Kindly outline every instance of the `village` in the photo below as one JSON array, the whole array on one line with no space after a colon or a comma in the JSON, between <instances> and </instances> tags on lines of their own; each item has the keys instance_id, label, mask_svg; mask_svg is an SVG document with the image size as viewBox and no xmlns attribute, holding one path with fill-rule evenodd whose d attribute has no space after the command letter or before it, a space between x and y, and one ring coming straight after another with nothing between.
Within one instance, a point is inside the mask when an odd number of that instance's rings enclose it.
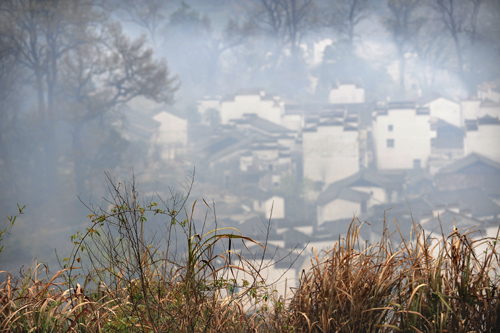
<instances>
[{"instance_id":1,"label":"village","mask_svg":"<svg viewBox=\"0 0 500 333\"><path fill-rule=\"evenodd\" d=\"M494 83L485 83L478 87L476 95L464 100L455 100L436 93L402 102L385 100L366 103L364 89L353 84L340 84L330 91L328 104L300 104L286 101L258 89L240 91L231 96L206 97L197 103L198 123L194 123L175 108L164 107L157 110L149 124L155 129L150 134L151 145L162 160L188 163L186 156L195 156L191 163L199 170L197 181L203 189L200 193L216 204L218 225L234 227L244 234L266 242L269 256L279 252L290 255L275 265L277 271L290 268L286 273L292 281L307 264L311 249L326 249L346 234L353 219L359 224L364 223L360 235L361 240L373 243L381 239L385 226L396 240L409 237L414 224L421 225L428 234L446 235L457 229L476 229L479 237L497 232L500 213L500 150L497 146L500 141L500 86ZM307 255L299 256L303 250Z\"/></svg>"}]
</instances>

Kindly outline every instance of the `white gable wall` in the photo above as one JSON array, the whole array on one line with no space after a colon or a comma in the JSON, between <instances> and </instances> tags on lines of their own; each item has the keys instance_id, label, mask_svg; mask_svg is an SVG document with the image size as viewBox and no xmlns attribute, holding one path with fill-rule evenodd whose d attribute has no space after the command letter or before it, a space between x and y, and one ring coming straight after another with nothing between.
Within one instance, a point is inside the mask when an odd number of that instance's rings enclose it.
<instances>
[{"instance_id":1,"label":"white gable wall","mask_svg":"<svg viewBox=\"0 0 500 333\"><path fill-rule=\"evenodd\" d=\"M479 109L478 117L481 118L485 116L489 116L495 118L500 118L500 104L494 103L486 103L482 105L481 105Z\"/></svg>"},{"instance_id":2,"label":"white gable wall","mask_svg":"<svg viewBox=\"0 0 500 333\"><path fill-rule=\"evenodd\" d=\"M300 132L304 126L304 119L303 115L299 114L284 114L282 117L281 121L281 125L291 130L298 132Z\"/></svg>"},{"instance_id":3,"label":"white gable wall","mask_svg":"<svg viewBox=\"0 0 500 333\"><path fill-rule=\"evenodd\" d=\"M460 104L447 99L442 97L440 97L425 105L423 105L430 108L430 115L432 119L440 119L445 121L457 127L461 126Z\"/></svg>"},{"instance_id":4,"label":"white gable wall","mask_svg":"<svg viewBox=\"0 0 500 333\"><path fill-rule=\"evenodd\" d=\"M345 131L343 126L318 126L316 131L309 131L303 132L303 157L304 177L313 181L320 181L329 184L341 179L345 178L359 171L359 154L358 131Z\"/></svg>"},{"instance_id":5,"label":"white gable wall","mask_svg":"<svg viewBox=\"0 0 500 333\"><path fill-rule=\"evenodd\" d=\"M237 119L242 118L244 113L256 114L261 118L268 120L277 124L281 124L281 115L283 114L284 108L283 104L274 100L261 98L265 96L263 92L259 95L236 95L233 100L225 100L221 102L220 113L222 124L228 124L230 119Z\"/></svg>"},{"instance_id":6,"label":"white gable wall","mask_svg":"<svg viewBox=\"0 0 500 333\"><path fill-rule=\"evenodd\" d=\"M491 86L489 86L489 87L481 89L478 89L478 97L483 100L487 100L485 99L495 102L500 103L500 92L493 90Z\"/></svg>"},{"instance_id":7,"label":"white gable wall","mask_svg":"<svg viewBox=\"0 0 500 333\"><path fill-rule=\"evenodd\" d=\"M318 226L322 225L326 221L328 221L353 218L354 214L359 215L361 212L361 203L353 202L338 198L330 202L323 206L317 205L317 216Z\"/></svg>"},{"instance_id":8,"label":"white gable wall","mask_svg":"<svg viewBox=\"0 0 500 333\"><path fill-rule=\"evenodd\" d=\"M168 112L163 111L152 118L160 123L159 127L153 138L153 142L158 145L161 151L161 155L162 159L169 160L174 158L188 143L187 124L187 120L176 116Z\"/></svg>"},{"instance_id":9,"label":"white gable wall","mask_svg":"<svg viewBox=\"0 0 500 333\"><path fill-rule=\"evenodd\" d=\"M431 152L431 138L436 137L436 132L431 130L430 123L430 116L426 114L417 114L415 109L389 109L386 114L378 114L374 120L373 125L373 131L378 169L412 169L414 166L414 160L420 160L421 168L426 168L428 159ZM394 140L394 147L388 147L388 140ZM392 130L389 129L389 125L392 125Z\"/></svg>"},{"instance_id":10,"label":"white gable wall","mask_svg":"<svg viewBox=\"0 0 500 333\"><path fill-rule=\"evenodd\" d=\"M365 92L363 88L358 88L353 84L342 84L336 89L331 89L329 96L329 104L342 104L361 103L365 103Z\"/></svg>"},{"instance_id":11,"label":"white gable wall","mask_svg":"<svg viewBox=\"0 0 500 333\"><path fill-rule=\"evenodd\" d=\"M254 200L254 211L265 214L265 219L273 218L271 219L278 219L285 218L285 211L284 198L278 196L274 196L262 201Z\"/></svg>"},{"instance_id":12,"label":"white gable wall","mask_svg":"<svg viewBox=\"0 0 500 333\"><path fill-rule=\"evenodd\" d=\"M499 163L500 163L500 151L499 147L500 143L500 124L482 124L478 125L478 129L474 131L467 131L464 140L464 147L465 157L471 153L476 153L484 156Z\"/></svg>"},{"instance_id":13,"label":"white gable wall","mask_svg":"<svg viewBox=\"0 0 500 333\"><path fill-rule=\"evenodd\" d=\"M480 100L464 100L462 101L461 102L461 126L464 126L465 122L465 120L477 119L479 114L479 110L481 102Z\"/></svg>"}]
</instances>

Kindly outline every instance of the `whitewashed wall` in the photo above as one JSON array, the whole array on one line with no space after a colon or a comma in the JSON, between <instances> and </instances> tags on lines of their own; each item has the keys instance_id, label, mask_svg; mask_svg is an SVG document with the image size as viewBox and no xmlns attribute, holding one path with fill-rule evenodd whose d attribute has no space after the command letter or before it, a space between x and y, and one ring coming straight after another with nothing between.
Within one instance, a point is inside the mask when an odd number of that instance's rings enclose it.
<instances>
[{"instance_id":1,"label":"whitewashed wall","mask_svg":"<svg viewBox=\"0 0 500 333\"><path fill-rule=\"evenodd\" d=\"M468 130L464 139L464 148L465 156L471 153L476 153L482 155L499 163L500 163L500 124L479 124L476 130Z\"/></svg>"},{"instance_id":2,"label":"whitewashed wall","mask_svg":"<svg viewBox=\"0 0 500 333\"><path fill-rule=\"evenodd\" d=\"M461 103L461 126L464 126L465 122L465 120L477 119L479 112L481 101L477 99L469 99L467 100L462 100Z\"/></svg>"},{"instance_id":3,"label":"whitewashed wall","mask_svg":"<svg viewBox=\"0 0 500 333\"><path fill-rule=\"evenodd\" d=\"M458 103L442 97L440 97L424 105L425 107L429 107L430 111L431 119L440 119L445 121L457 127L461 127L462 123L460 108L460 104Z\"/></svg>"},{"instance_id":4,"label":"whitewashed wall","mask_svg":"<svg viewBox=\"0 0 500 333\"><path fill-rule=\"evenodd\" d=\"M329 104L342 104L361 103L365 103L365 92L363 88L358 88L353 84L341 84L337 89L331 89L329 96Z\"/></svg>"},{"instance_id":5,"label":"whitewashed wall","mask_svg":"<svg viewBox=\"0 0 500 333\"><path fill-rule=\"evenodd\" d=\"M317 205L317 216L318 226L322 225L326 221L336 220L341 219L346 219L353 218L354 214L358 214L361 213L361 203L353 202L342 199L336 199L323 206Z\"/></svg>"},{"instance_id":6,"label":"whitewashed wall","mask_svg":"<svg viewBox=\"0 0 500 333\"><path fill-rule=\"evenodd\" d=\"M303 132L303 157L304 177L313 181L320 181L329 184L352 175L359 171L359 155L358 130L344 130L344 126L323 126L319 125L315 131L307 131Z\"/></svg>"},{"instance_id":7,"label":"whitewashed wall","mask_svg":"<svg viewBox=\"0 0 500 333\"><path fill-rule=\"evenodd\" d=\"M414 160L419 159L422 168L426 168L429 157L431 153L431 138L436 137L436 132L431 129L429 114L417 114L416 109L413 108L389 109L386 114L377 114L373 123L373 131L378 169L412 169L414 166ZM387 147L387 139L394 139L394 147ZM389 129L389 125L392 125L392 130Z\"/></svg>"},{"instance_id":8,"label":"whitewashed wall","mask_svg":"<svg viewBox=\"0 0 500 333\"><path fill-rule=\"evenodd\" d=\"M161 153L161 158L165 160L170 160L175 158L175 156L185 148L188 142L187 125L188 127L187 120L165 111L163 111L153 117L154 120L158 121L160 125L153 138L153 143L159 146Z\"/></svg>"},{"instance_id":9,"label":"whitewashed wall","mask_svg":"<svg viewBox=\"0 0 500 333\"><path fill-rule=\"evenodd\" d=\"M265 93L261 92L260 94L244 95L237 95L231 100L224 100L221 102L220 111L221 120L222 124L227 124L230 119L238 119L243 117L243 114L248 113L257 114L259 117L278 124L281 124L281 117L284 111L284 104L278 100L265 98Z\"/></svg>"}]
</instances>

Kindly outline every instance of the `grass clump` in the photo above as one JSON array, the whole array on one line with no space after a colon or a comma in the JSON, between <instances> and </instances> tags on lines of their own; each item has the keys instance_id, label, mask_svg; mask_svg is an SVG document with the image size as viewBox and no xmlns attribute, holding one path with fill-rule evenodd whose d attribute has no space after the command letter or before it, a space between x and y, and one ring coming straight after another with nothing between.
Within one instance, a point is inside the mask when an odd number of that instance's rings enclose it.
<instances>
[{"instance_id":1,"label":"grass clump","mask_svg":"<svg viewBox=\"0 0 500 333\"><path fill-rule=\"evenodd\" d=\"M500 332L500 287L498 237L472 240L472 231L454 231L450 236L428 237L420 226L415 225L410 240L395 244L386 231L381 241L371 245L360 241L359 233L362 226L353 221L345 238L339 238L327 251L313 251L312 268L301 273L299 286L285 296L275 293L261 276L272 263L263 262L267 245L240 234L235 228L217 228L215 209L202 200L197 200L187 209L192 179L183 195L172 191L168 200L140 202L134 181L129 185L113 182L108 175L110 196L101 206L89 206L91 224L87 231L71 237L75 246L71 255L62 259L60 272L50 275L46 266L35 263L16 277L7 274L6 280L0 285L0 332L469 332ZM247 260L237 248L249 249L247 243L262 249L262 259ZM205 204L207 212L201 230L195 229L195 206ZM159 217L164 224L159 236L147 226ZM214 224L210 228L206 220L210 217Z\"/></svg>"},{"instance_id":2,"label":"grass clump","mask_svg":"<svg viewBox=\"0 0 500 333\"><path fill-rule=\"evenodd\" d=\"M408 242L404 240L395 247L387 236L374 245L359 244L359 226L352 223L346 238L338 241L332 248L313 258L313 267L301 277L300 286L291 299L289 310L296 319L294 326L305 332L494 332L500 332L500 290L499 259L497 246L498 238L472 240L470 230L463 233L456 229L451 235L437 239L426 237L423 229L414 225L415 236Z\"/></svg>"}]
</instances>

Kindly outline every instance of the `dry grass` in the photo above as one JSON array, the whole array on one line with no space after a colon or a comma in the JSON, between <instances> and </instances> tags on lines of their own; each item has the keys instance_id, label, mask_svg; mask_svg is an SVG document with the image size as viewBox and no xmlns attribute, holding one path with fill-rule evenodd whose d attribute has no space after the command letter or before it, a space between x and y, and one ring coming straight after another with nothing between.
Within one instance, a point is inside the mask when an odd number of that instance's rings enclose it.
<instances>
[{"instance_id":1,"label":"dry grass","mask_svg":"<svg viewBox=\"0 0 500 333\"><path fill-rule=\"evenodd\" d=\"M500 279L497 237L493 239L484 238L472 241L470 231L461 233L457 230L447 237L431 241L421 228L414 227L415 234L411 242L404 241L395 248L386 236L381 242L363 248L358 242L359 226L352 224L347 237L338 242L320 257L316 255L312 269L302 276L300 286L292 299L288 311L294 314L296 321L292 324L302 332L488 332L500 332ZM479 245L486 245L487 250L478 254Z\"/></svg>"},{"instance_id":2,"label":"dry grass","mask_svg":"<svg viewBox=\"0 0 500 333\"><path fill-rule=\"evenodd\" d=\"M335 242L329 250L314 254L311 269L301 274L300 285L284 299L272 291L262 279L266 246L240 234L234 228L216 228L208 232L197 234L193 220L194 203L190 215L185 208L186 198L173 195L171 205L164 201L165 210L153 201L140 206L133 182L130 187L110 181L111 198L103 207L92 207L91 226L85 233L72 236L75 247L71 255L63 260L63 269L51 276L45 266L36 262L16 278L6 273L6 280L0 286L0 332L465 332L500 332L500 283L498 237L473 240L470 231L455 230L451 235L434 238L427 237L421 227L415 225L408 241L401 234L401 244L394 244L386 232L381 241L372 245L360 243L359 231L361 227L353 220L346 237ZM146 220L157 215L166 219L166 228L160 239L168 244L162 253L158 240L144 232ZM183 257L173 256L169 251L174 228L182 231L188 248ZM248 250L245 243L253 243L262 249L262 260L247 261L235 248L236 241ZM179 221L179 211L186 212L186 219ZM203 201L215 220L215 212ZM238 280L238 272L250 281Z\"/></svg>"},{"instance_id":3,"label":"dry grass","mask_svg":"<svg viewBox=\"0 0 500 333\"><path fill-rule=\"evenodd\" d=\"M196 262L198 279L187 280L188 267L184 266L171 274L165 274L165 270L148 270L144 279L116 285L111 289L101 282L98 288L77 285L77 289L68 289L67 282L58 282L64 275L65 269L50 277L45 266L36 263L17 279L8 275L0 290L0 329L5 332L264 332L499 332L500 322L500 280L498 266L497 238L472 241L470 232L461 233L457 230L449 236L433 242L426 238L423 230L418 230L412 240L393 246L388 238L370 246L359 244L359 227L353 223L346 238L335 243L330 250L314 255L312 269L302 274L300 285L287 301L272 297L261 303L261 307L251 315L245 312L246 304L268 290L250 286L239 293L234 292L230 278L217 275L221 268L203 264L206 259ZM487 250L477 253L480 245ZM91 280L92 272L88 272L87 281ZM148 288L140 285L145 282Z\"/></svg>"}]
</instances>

